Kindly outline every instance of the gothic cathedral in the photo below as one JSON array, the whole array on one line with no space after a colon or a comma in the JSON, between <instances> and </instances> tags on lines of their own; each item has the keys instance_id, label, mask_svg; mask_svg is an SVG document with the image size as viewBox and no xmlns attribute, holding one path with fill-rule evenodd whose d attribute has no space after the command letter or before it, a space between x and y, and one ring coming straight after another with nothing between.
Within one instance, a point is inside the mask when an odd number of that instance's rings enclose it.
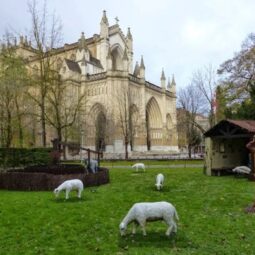
<instances>
[{"instance_id":1,"label":"gothic cathedral","mask_svg":"<svg viewBox=\"0 0 255 255\"><path fill-rule=\"evenodd\" d=\"M154 152L165 152L169 153L178 151L178 143L176 113L176 86L174 77L166 82L164 71L162 69L160 86L151 83L146 80L145 66L143 57L133 65L133 38L129 27L125 36L118 24L109 25L105 10L100 23L100 32L87 39L83 33L78 41L53 50L56 61L56 66L61 78L62 83L73 88L70 92L70 97L75 97L79 94L84 94L83 105L76 122L77 138L83 147L100 150L110 154L124 154L126 148L131 153ZM55 137L49 130L47 140L49 141ZM72 141L75 139L70 136L67 140Z\"/></svg>"}]
</instances>

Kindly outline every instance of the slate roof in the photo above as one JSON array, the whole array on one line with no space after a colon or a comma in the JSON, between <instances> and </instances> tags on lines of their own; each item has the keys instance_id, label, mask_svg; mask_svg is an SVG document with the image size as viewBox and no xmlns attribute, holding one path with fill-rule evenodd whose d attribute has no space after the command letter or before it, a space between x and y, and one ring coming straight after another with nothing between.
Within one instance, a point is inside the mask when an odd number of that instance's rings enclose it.
<instances>
[{"instance_id":1,"label":"slate roof","mask_svg":"<svg viewBox=\"0 0 255 255\"><path fill-rule=\"evenodd\" d=\"M71 71L81 73L81 71L80 67L78 63L68 59L65 59L65 61L68 67Z\"/></svg>"},{"instance_id":2,"label":"slate roof","mask_svg":"<svg viewBox=\"0 0 255 255\"><path fill-rule=\"evenodd\" d=\"M207 137L220 136L225 137L223 136L229 137L233 136L244 135L251 136L255 134L255 120L235 120L227 119L221 121L213 127L204 133L204 136Z\"/></svg>"},{"instance_id":3,"label":"slate roof","mask_svg":"<svg viewBox=\"0 0 255 255\"><path fill-rule=\"evenodd\" d=\"M99 59L92 57L90 54L90 63L98 67L103 69L103 67L100 61L101 60L97 60Z\"/></svg>"}]
</instances>

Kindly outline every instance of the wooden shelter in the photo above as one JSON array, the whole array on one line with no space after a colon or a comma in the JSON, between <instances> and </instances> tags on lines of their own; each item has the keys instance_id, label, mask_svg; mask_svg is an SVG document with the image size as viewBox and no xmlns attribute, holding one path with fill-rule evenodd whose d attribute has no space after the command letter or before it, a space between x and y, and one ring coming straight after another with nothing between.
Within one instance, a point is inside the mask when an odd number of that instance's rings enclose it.
<instances>
[{"instance_id":1,"label":"wooden shelter","mask_svg":"<svg viewBox=\"0 0 255 255\"><path fill-rule=\"evenodd\" d=\"M244 165L252 168L254 172L253 165L251 162L250 150L248 150L246 146L253 138L255 134L255 120L233 120L227 119L221 121L213 127L204 133L206 150L205 153L205 173L208 175L221 175L231 171L234 167Z\"/></svg>"}]
</instances>

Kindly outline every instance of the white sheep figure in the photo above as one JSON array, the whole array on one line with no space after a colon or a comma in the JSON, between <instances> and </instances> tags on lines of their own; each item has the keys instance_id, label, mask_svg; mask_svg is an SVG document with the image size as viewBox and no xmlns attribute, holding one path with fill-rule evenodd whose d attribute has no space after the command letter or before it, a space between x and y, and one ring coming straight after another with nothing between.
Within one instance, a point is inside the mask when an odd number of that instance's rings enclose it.
<instances>
[{"instance_id":1,"label":"white sheep figure","mask_svg":"<svg viewBox=\"0 0 255 255\"><path fill-rule=\"evenodd\" d=\"M138 173L138 169L143 169L144 173L145 171L145 167L144 163L137 163L133 165L132 168L135 168Z\"/></svg>"},{"instance_id":2,"label":"white sheep figure","mask_svg":"<svg viewBox=\"0 0 255 255\"><path fill-rule=\"evenodd\" d=\"M122 221L119 226L121 236L125 235L126 230L129 223L134 222L133 227L132 233L135 234L136 230L136 225L140 225L142 229L144 237L146 235L146 231L145 229L146 221L153 221L164 220L168 226L166 233L167 236L170 236L171 232L177 233L177 226L174 219L179 220L177 212L175 208L171 203L165 202L143 202L141 203L135 203L128 212Z\"/></svg>"},{"instance_id":3,"label":"white sheep figure","mask_svg":"<svg viewBox=\"0 0 255 255\"><path fill-rule=\"evenodd\" d=\"M161 190L163 187L164 179L164 175L161 173L159 173L156 177L156 182L155 187L156 185L157 190Z\"/></svg>"},{"instance_id":4,"label":"white sheep figure","mask_svg":"<svg viewBox=\"0 0 255 255\"><path fill-rule=\"evenodd\" d=\"M239 167L235 167L235 168L231 170L234 172L240 174L250 174L251 170L249 167L245 166L237 166Z\"/></svg>"},{"instance_id":5,"label":"white sheep figure","mask_svg":"<svg viewBox=\"0 0 255 255\"><path fill-rule=\"evenodd\" d=\"M77 179L71 179L73 180L68 180L64 182L55 189L54 188L54 192L57 198L58 196L61 191L65 190L65 198L68 199L69 197L69 192L72 190L77 190L78 192L78 198L81 198L81 194L83 190L83 182L81 180Z\"/></svg>"},{"instance_id":6,"label":"white sheep figure","mask_svg":"<svg viewBox=\"0 0 255 255\"><path fill-rule=\"evenodd\" d=\"M89 166L90 170L91 168L92 173L96 173L98 170L98 161L93 159L90 159ZM85 159L85 164L88 165L88 160Z\"/></svg>"}]
</instances>

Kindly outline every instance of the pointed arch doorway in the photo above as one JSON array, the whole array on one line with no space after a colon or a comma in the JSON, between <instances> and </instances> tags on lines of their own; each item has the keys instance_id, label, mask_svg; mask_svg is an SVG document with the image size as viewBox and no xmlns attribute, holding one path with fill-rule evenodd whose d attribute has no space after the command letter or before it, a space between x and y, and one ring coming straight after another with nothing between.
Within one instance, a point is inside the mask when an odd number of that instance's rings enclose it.
<instances>
[{"instance_id":1,"label":"pointed arch doorway","mask_svg":"<svg viewBox=\"0 0 255 255\"><path fill-rule=\"evenodd\" d=\"M96 129L95 136L95 147L97 151L105 151L106 141L105 142L106 132L106 118L105 114L101 111L102 112L99 112L97 116L95 125Z\"/></svg>"},{"instance_id":2,"label":"pointed arch doorway","mask_svg":"<svg viewBox=\"0 0 255 255\"><path fill-rule=\"evenodd\" d=\"M162 115L157 100L153 97L151 97L146 106L146 125L147 145L147 150L150 151L155 142L158 138L159 136L157 135L161 132L162 126Z\"/></svg>"}]
</instances>

